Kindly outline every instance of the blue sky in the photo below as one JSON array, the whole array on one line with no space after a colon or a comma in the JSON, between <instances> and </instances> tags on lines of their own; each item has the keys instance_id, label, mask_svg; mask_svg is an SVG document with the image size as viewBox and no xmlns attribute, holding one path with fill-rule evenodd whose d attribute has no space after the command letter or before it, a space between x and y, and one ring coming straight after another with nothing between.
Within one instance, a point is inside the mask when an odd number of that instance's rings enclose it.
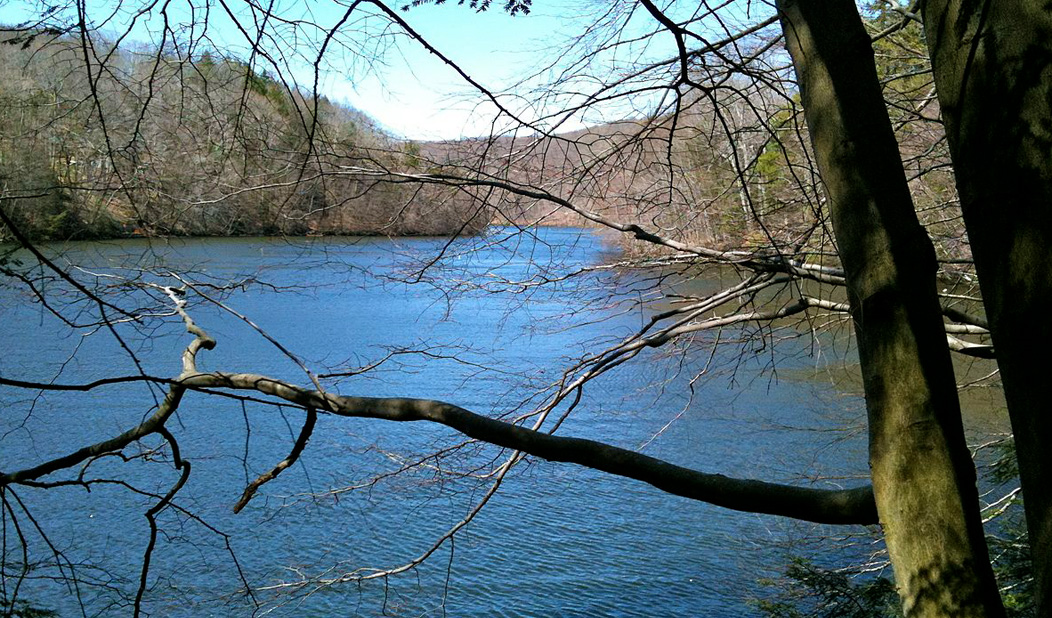
<instances>
[{"instance_id":1,"label":"blue sky","mask_svg":"<svg viewBox=\"0 0 1052 618\"><path fill-rule=\"evenodd\" d=\"M414 41L403 40L396 50L388 50L386 67L374 73L350 80L334 72L323 90L348 102L392 130L414 139L444 138L488 134L495 109L481 101L478 94L452 70ZM484 86L499 91L533 71L544 57L543 48L555 41L566 22L543 7L527 16L509 16L498 8L482 13L451 3L439 6L419 6L401 15L420 34Z\"/></svg>"}]
</instances>

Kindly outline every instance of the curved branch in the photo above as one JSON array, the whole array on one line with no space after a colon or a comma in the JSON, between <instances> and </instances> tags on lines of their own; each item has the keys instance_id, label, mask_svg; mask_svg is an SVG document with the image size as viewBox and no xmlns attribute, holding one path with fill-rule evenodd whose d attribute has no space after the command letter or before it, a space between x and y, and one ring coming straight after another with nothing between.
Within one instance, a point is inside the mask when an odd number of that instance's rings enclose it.
<instances>
[{"instance_id":1,"label":"curved branch","mask_svg":"<svg viewBox=\"0 0 1052 618\"><path fill-rule=\"evenodd\" d=\"M168 419L177 409L186 387L175 383L170 389L156 411L142 423L112 438L95 443L63 456L45 462L33 467L10 473L0 472L0 487L10 484L24 483L77 465L91 458L107 453L117 452L136 441L161 430Z\"/></svg>"},{"instance_id":2,"label":"curved branch","mask_svg":"<svg viewBox=\"0 0 1052 618\"><path fill-rule=\"evenodd\" d=\"M951 306L943 306L942 311L943 315L956 322L964 324L977 326L987 331L989 328L989 322L983 317L972 315Z\"/></svg>"},{"instance_id":3,"label":"curved branch","mask_svg":"<svg viewBox=\"0 0 1052 618\"><path fill-rule=\"evenodd\" d=\"M958 338L950 334L947 334L947 341L950 350L968 356L987 359L997 359L993 345L979 344L972 343Z\"/></svg>"},{"instance_id":4,"label":"curved branch","mask_svg":"<svg viewBox=\"0 0 1052 618\"><path fill-rule=\"evenodd\" d=\"M319 389L311 390L265 376L247 373L197 372L196 355L202 349L211 349L216 343L185 313L185 300L178 289L164 288L194 338L183 352L183 373L172 382L165 399L145 422L117 436L25 470L0 475L0 486L29 481L76 465L91 457L121 450L130 443L153 433L165 433L164 424L178 406L185 390L210 388L250 390L276 397L311 410L319 410L333 415L403 422L426 421L445 425L471 438L552 461L571 463L648 483L665 492L735 510L776 515L820 523L839 524L876 524L877 516L871 486L842 490L827 490L798 487L700 472L633 451L587 439L559 436L480 415L448 403L425 399L339 396ZM816 300L803 298L766 316L768 320L806 310ZM287 461L295 460L310 434L313 420L310 418ZM268 479L266 474L250 486L239 505L251 498L250 492ZM699 325L684 325L666 334L679 330L696 330ZM727 318L735 321L757 317L749 314ZM643 341L638 343L645 346L654 342ZM281 463L271 474L278 474Z\"/></svg>"},{"instance_id":5,"label":"curved branch","mask_svg":"<svg viewBox=\"0 0 1052 618\"><path fill-rule=\"evenodd\" d=\"M140 579L134 600L133 609L133 615L137 618L142 614L142 600L147 588L149 572L153 554L156 547L158 528L156 520L157 515L170 505L175 496L188 481L191 470L191 463L183 459L179 453L179 446L173 435L162 427L158 430L165 438L171 447L175 467L180 471L180 476L165 495L144 514L149 526L148 542L141 562Z\"/></svg>"},{"instance_id":6,"label":"curved branch","mask_svg":"<svg viewBox=\"0 0 1052 618\"><path fill-rule=\"evenodd\" d=\"M261 475L247 486L241 497L233 508L235 514L240 512L248 503L262 485L277 477L283 471L295 463L304 449L312 434L316 423L317 411L313 408L307 408L307 417L289 455L267 472Z\"/></svg>"},{"instance_id":7,"label":"curved branch","mask_svg":"<svg viewBox=\"0 0 1052 618\"><path fill-rule=\"evenodd\" d=\"M89 445L63 456L58 457L29 468L10 473L0 472L0 487L32 480L75 466L93 457L120 451L133 442L155 433L165 432L165 423L178 408L187 387L177 379L173 381L163 401L158 404L156 411L140 424L112 438ZM170 287L162 287L174 304L176 311L182 318L187 331L195 337L182 352L183 369L180 378L197 374L196 359L201 349L212 350L217 343L194 322L185 310L186 302L181 291ZM119 379L112 381L101 380L87 385L61 387L55 384L47 388L53 390L88 390L104 383L113 383L127 380ZM152 382L158 380L142 375L142 381ZM17 382L4 379L0 384Z\"/></svg>"},{"instance_id":8,"label":"curved branch","mask_svg":"<svg viewBox=\"0 0 1052 618\"><path fill-rule=\"evenodd\" d=\"M215 373L200 373L182 378L179 383L188 388L225 388L254 390L339 416L378 419L398 422L427 421L444 425L472 438L553 461L572 463L612 474L645 482L668 493L739 511L777 515L819 523L840 524L876 524L877 517L871 488L867 486L844 490L828 490L805 488L705 473L673 464L633 451L586 439L552 435L487 417L444 402L423 399L351 397L322 393L256 374Z\"/></svg>"}]
</instances>

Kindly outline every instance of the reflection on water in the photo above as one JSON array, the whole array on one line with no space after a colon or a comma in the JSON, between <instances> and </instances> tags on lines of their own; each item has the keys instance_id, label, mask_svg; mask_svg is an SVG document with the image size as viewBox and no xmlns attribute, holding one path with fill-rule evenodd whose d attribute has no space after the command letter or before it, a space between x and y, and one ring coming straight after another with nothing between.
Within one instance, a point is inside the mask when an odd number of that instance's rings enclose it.
<instances>
[{"instance_id":1,"label":"reflection on water","mask_svg":"<svg viewBox=\"0 0 1052 618\"><path fill-rule=\"evenodd\" d=\"M634 275L607 271L537 288L535 281L603 261L604 249L595 235L575 229L544 229L536 237L496 230L486 238L464 239L447 246L445 239L205 239L155 243L128 241L73 246L68 257L99 271L122 263L158 265L142 279L170 284L156 272L193 270L199 282L257 279L224 300L322 374L364 367L397 350L423 353L397 354L371 373L328 380L328 386L345 394L439 398L491 415L523 411L537 388L553 383L571 359L626 335L646 320L645 310L609 301L609 293L638 283ZM285 456L301 420L297 411L191 393L172 428L195 472L177 502L183 510L165 510L146 606L154 616L250 615L253 601L242 590L241 574L254 588L401 564L417 556L467 512L488 486L482 474L502 455L495 449L469 449L456 459L433 459L403 475L370 481L460 440L445 428L322 417L304 457L235 517L230 510L246 483ZM736 616L751 613L748 603L758 580L784 565L783 543L813 531L810 526L724 510L661 494L648 486L573 467L534 461L519 467L477 520L415 572L368 583L255 593L278 616L380 615L521 616ZM709 348L697 342L698 358L641 357L591 384L562 433L590 437L633 448L648 442L645 452L706 471L792 482L824 477L820 485L850 483L866 470L861 401L820 370L837 355L814 359L805 340L789 340L776 377L763 371L768 360L741 360L739 347L721 349L737 372L687 384L709 359ZM18 493L63 557L79 564L80 588L30 579L19 593L71 616L80 602L99 615L126 615L120 592L134 591L146 539L145 496L114 485ZM157 395L139 384L65 396L0 390L3 408L0 469L18 468L120 431L144 417ZM10 289L1 289L2 375L80 381L137 369L106 332L70 335L52 316ZM202 368L262 373L307 383L300 369L248 326L208 302L193 303L193 316L220 344L201 358ZM174 376L187 337L173 318L151 330L119 329L147 372ZM111 461L94 464L91 476L131 478L140 489L163 493L177 476L165 463ZM444 252L442 264L423 270L420 258ZM358 490L328 495L325 490L359 485Z\"/></svg>"}]
</instances>

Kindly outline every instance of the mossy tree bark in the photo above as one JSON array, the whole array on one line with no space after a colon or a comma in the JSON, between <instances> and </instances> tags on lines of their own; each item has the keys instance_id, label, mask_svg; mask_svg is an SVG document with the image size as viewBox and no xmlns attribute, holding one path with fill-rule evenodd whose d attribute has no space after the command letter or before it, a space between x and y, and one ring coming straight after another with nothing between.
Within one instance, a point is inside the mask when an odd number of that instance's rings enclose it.
<instances>
[{"instance_id":1,"label":"mossy tree bark","mask_svg":"<svg viewBox=\"0 0 1052 618\"><path fill-rule=\"evenodd\" d=\"M1046 313L1052 305L1052 6L1047 2L1016 0L983 1L939 0L923 3L923 19L962 206L1014 432L1034 567L1037 616L1052 616L1052 449L1052 409L1047 392L1052 324Z\"/></svg>"},{"instance_id":2,"label":"mossy tree bark","mask_svg":"<svg viewBox=\"0 0 1052 618\"><path fill-rule=\"evenodd\" d=\"M894 135L879 87L871 43L853 2L846 0L818 2L782 0L778 5L786 41L796 70L810 136L829 201L836 240L845 271L852 316L856 331L868 412L871 472L877 508L907 617L964 616L1000 616L1004 615L983 535L974 467L965 441L952 366L942 324L935 284L936 261L932 243L916 217Z\"/></svg>"}]
</instances>

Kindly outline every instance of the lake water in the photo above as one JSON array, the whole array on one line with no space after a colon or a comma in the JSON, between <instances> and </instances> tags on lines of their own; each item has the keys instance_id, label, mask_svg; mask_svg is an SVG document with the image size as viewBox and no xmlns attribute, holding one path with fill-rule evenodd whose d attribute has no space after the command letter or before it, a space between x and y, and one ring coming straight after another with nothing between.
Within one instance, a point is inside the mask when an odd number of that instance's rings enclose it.
<instances>
[{"instance_id":1,"label":"lake water","mask_svg":"<svg viewBox=\"0 0 1052 618\"><path fill-rule=\"evenodd\" d=\"M499 449L470 447L454 459L435 459L402 475L381 477L407 463L461 441L445 428L323 416L300 463L266 486L240 515L230 512L246 483L284 457L303 418L297 410L189 393L171 427L193 469L192 479L158 520L162 527L143 607L153 616L348 616L738 616L756 613L749 600L764 593L757 580L778 574L790 552L858 558L873 548L810 544L815 537L863 531L807 526L778 518L733 512L662 494L648 485L537 459L518 466L477 519L416 570L383 580L243 594L242 576L253 588L404 564L423 552L482 496L490 481L477 477L502 460ZM217 239L96 243L64 246L62 258L82 265L81 280L111 286L114 302L129 309L161 302L101 274L112 273L169 286L166 271L191 272L193 280L211 284L252 279L229 294L201 287L250 319L319 373L349 371L402 351L371 373L327 380L326 387L344 394L436 398L490 415L529 410L539 391L581 355L604 347L638 329L658 306L647 295L653 286L685 285L646 273L602 270L541 287L501 285L561 276L617 256L591 231L551 228L530 236L496 228L488 236L447 243L442 239ZM751 332L725 330L715 351L707 335L671 354L655 352L629 362L587 386L581 402L559 433L594 438L707 471L783 482L854 485L866 469L862 403L841 369L844 350L825 339L766 336L733 343ZM5 594L11 595L21 559L10 513L14 512L29 543L31 561L59 558L64 567L35 567L18 591L20 597L69 615L128 615L147 538L146 497L117 484L42 490L19 488L5 495ZM107 387L87 393L46 393L0 388L0 470L22 468L126 429L148 414L158 393L140 384ZM16 287L0 287L0 376L71 383L139 371L109 331L73 333ZM261 373L309 384L301 370L254 329L191 292L191 314L220 344L201 356L201 369ZM178 320L168 317L139 326L121 323L116 330L148 374L175 376L188 338ZM146 491L164 493L177 476L168 463L148 456L125 463L112 458L94 463L84 478L121 478ZM47 287L49 298L72 318L88 320L98 308L75 304L57 281Z\"/></svg>"}]
</instances>

